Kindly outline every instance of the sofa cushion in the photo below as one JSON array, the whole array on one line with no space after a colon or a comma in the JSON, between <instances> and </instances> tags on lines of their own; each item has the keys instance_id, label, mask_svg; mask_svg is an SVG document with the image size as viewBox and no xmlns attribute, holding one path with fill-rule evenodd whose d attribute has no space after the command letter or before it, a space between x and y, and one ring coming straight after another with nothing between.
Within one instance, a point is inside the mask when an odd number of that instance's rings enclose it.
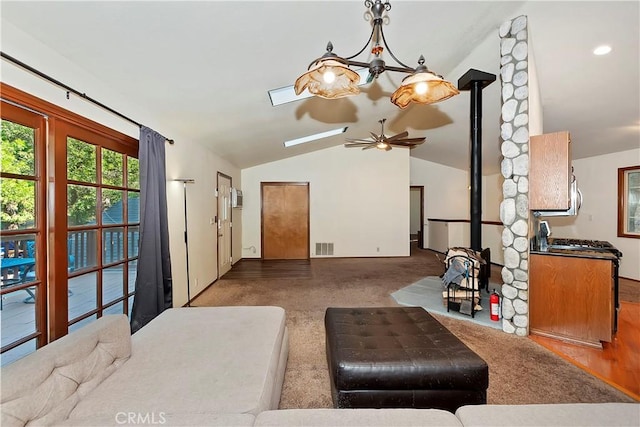
<instances>
[{"instance_id":1,"label":"sofa cushion","mask_svg":"<svg viewBox=\"0 0 640 427\"><path fill-rule=\"evenodd\" d=\"M628 403L577 403L573 404L542 404L520 405L471 405L460 407L455 414L465 427L496 426L580 426L584 427L593 426L632 426L636 427L640 425L640 404Z\"/></svg>"},{"instance_id":2,"label":"sofa cushion","mask_svg":"<svg viewBox=\"0 0 640 427\"><path fill-rule=\"evenodd\" d=\"M55 424L65 419L75 406L102 382L106 378L113 374L129 358L131 351L131 337L129 324L126 315L107 315L76 331L53 342L37 351L2 368L1 391L1 425L5 427L12 426L23 426L29 423L46 425Z\"/></svg>"},{"instance_id":3,"label":"sofa cushion","mask_svg":"<svg viewBox=\"0 0 640 427\"><path fill-rule=\"evenodd\" d=\"M129 361L90 395L79 403L71 414L71 418L90 418L95 415L114 416L119 412L146 413L245 413L254 414L277 407L279 396L274 396L274 391L279 390L283 379L279 367L287 353L281 350L286 343L284 309L277 307L194 307L168 309L132 336L132 354Z\"/></svg>"},{"instance_id":4,"label":"sofa cushion","mask_svg":"<svg viewBox=\"0 0 640 427\"><path fill-rule=\"evenodd\" d=\"M314 426L323 427L346 426L352 427L357 426L404 426L409 427L414 426L419 427L439 426L462 427L460 421L450 412L437 409L294 409L290 410L265 411L257 416L255 426L269 427L292 426Z\"/></svg>"}]
</instances>

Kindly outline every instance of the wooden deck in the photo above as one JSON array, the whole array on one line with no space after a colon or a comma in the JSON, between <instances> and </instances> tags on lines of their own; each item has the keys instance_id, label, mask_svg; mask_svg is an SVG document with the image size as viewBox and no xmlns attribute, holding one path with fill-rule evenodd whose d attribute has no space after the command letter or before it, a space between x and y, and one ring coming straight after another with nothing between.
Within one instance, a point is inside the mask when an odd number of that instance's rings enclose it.
<instances>
[{"instance_id":1,"label":"wooden deck","mask_svg":"<svg viewBox=\"0 0 640 427\"><path fill-rule=\"evenodd\" d=\"M19 290L2 296L2 309L0 313L0 337L1 347L9 344L23 337L35 332L35 305L26 290ZM73 319L96 308L97 307L96 272L69 279L69 319ZM108 269L103 272L103 291L102 300L104 305L123 296L122 270L113 269L113 272ZM0 365L5 365L35 350L36 345L35 340L32 340L0 355ZM104 314L115 314L123 312L123 303L122 301L104 310ZM95 315L69 326L69 330L73 331L97 319ZM129 288L132 292L135 283L135 271L129 271ZM129 297L129 316L132 306L133 298Z\"/></svg>"}]
</instances>

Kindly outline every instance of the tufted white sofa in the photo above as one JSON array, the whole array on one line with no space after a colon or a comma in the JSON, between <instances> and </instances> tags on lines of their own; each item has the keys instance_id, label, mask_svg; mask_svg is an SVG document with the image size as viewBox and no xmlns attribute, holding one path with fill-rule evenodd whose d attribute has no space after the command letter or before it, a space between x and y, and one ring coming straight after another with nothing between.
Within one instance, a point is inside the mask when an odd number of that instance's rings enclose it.
<instances>
[{"instance_id":1,"label":"tufted white sofa","mask_svg":"<svg viewBox=\"0 0 640 427\"><path fill-rule=\"evenodd\" d=\"M437 409L307 409L277 410L288 354L288 342L284 310L278 307L218 307L214 308L183 308L167 310L131 337L126 316L106 316L3 368L0 394L2 427L34 425L95 426L142 425L241 426L281 427L286 426L447 426L451 427L528 426L640 426L640 404L619 403L536 405L473 405L460 407L455 414Z\"/></svg>"},{"instance_id":2,"label":"tufted white sofa","mask_svg":"<svg viewBox=\"0 0 640 427\"><path fill-rule=\"evenodd\" d=\"M638 427L640 423L640 404L628 403L577 403L573 404L493 405L470 405L459 407L455 414L437 409L314 409L272 410L259 413L253 426L262 427L310 426L319 427L353 426L384 427L392 426L415 427L535 427L553 426L564 427Z\"/></svg>"},{"instance_id":3,"label":"tufted white sofa","mask_svg":"<svg viewBox=\"0 0 640 427\"><path fill-rule=\"evenodd\" d=\"M121 315L105 316L17 361L2 368L1 411L0 423L3 427L31 425L99 425L144 424L252 426L257 413L278 407L288 353L288 343L284 309L277 307L217 307L213 308L178 308L167 310L131 337L127 316Z\"/></svg>"}]
</instances>

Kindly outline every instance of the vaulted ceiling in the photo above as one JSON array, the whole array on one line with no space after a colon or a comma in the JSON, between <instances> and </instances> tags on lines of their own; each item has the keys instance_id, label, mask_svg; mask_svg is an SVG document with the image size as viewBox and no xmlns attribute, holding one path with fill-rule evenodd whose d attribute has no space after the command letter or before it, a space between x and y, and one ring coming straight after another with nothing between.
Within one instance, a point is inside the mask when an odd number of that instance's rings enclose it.
<instances>
[{"instance_id":1,"label":"vaulted ceiling","mask_svg":"<svg viewBox=\"0 0 640 427\"><path fill-rule=\"evenodd\" d=\"M466 170L469 163L469 92L463 92L454 98L428 106L413 106L401 111L388 98L405 75L387 71L355 97L337 100L310 98L272 107L267 91L291 85L313 60L322 54L330 40L337 55L350 56L362 48L371 32L363 1L213 1L43 2L1 1L2 33L11 28L28 34L153 115L164 128L156 130L171 138L179 135L190 143L202 144L239 167L243 168L341 144L345 137L360 138L379 131L378 119L387 118L386 130L389 135L407 130L410 137L427 137L427 142L411 151L412 156ZM394 1L384 28L388 44L398 58L413 67L422 53L428 67L457 85L458 78L471 67L499 75L500 55L498 30L502 22L527 14L543 109L544 132L571 131L574 159L640 147L639 2L447 1ZM500 78L483 91L483 154L484 174L499 171ZM286 149L284 141L344 126L348 126L347 133ZM610 55L594 57L592 50L603 43L613 46ZM2 51L22 59L10 44L2 42ZM54 76L73 86L73 76ZM393 62L387 53L382 54L389 65ZM11 65L2 60L3 68Z\"/></svg>"}]
</instances>

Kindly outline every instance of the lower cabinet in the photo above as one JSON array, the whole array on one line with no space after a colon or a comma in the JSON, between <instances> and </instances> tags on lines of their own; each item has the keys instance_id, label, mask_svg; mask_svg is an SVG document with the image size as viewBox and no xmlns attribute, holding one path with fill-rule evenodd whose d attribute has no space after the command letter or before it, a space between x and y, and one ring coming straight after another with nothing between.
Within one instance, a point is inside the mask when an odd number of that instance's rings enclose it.
<instances>
[{"instance_id":1,"label":"lower cabinet","mask_svg":"<svg viewBox=\"0 0 640 427\"><path fill-rule=\"evenodd\" d=\"M611 342L614 332L615 300L613 274L614 264L612 260L586 257L537 254L531 253L529 263L529 289L530 333L557 338L567 341L601 348L601 341Z\"/></svg>"}]
</instances>

